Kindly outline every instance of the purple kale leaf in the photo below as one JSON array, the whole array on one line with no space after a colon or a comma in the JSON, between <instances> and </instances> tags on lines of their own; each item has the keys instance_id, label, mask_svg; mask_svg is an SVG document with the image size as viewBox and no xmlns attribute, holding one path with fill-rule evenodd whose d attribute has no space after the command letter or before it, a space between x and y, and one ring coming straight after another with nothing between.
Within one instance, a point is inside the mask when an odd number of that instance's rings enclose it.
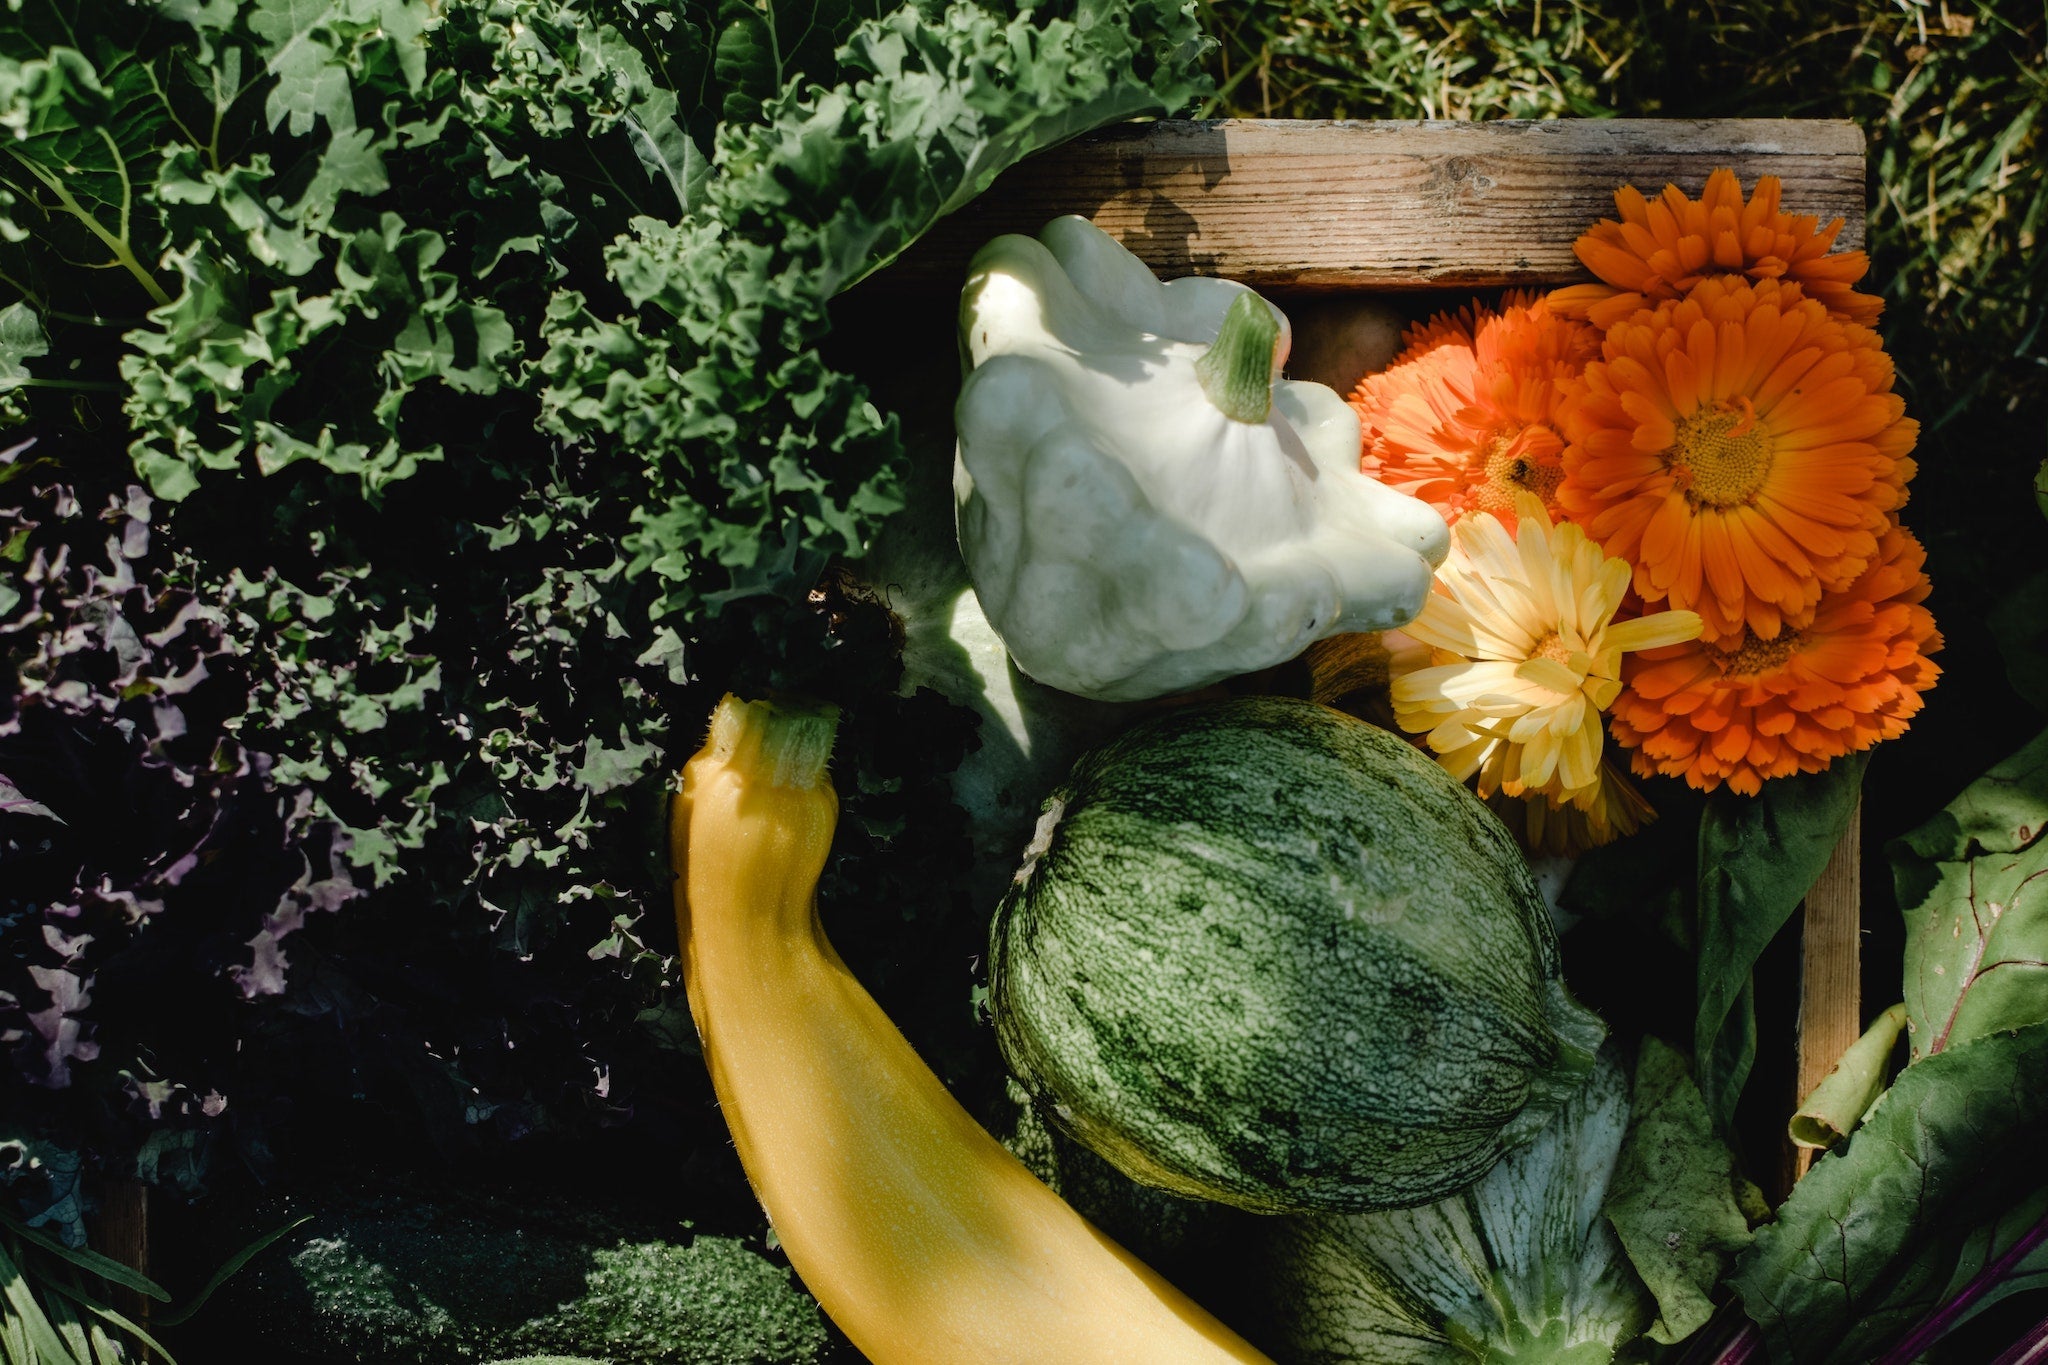
<instances>
[{"instance_id":1,"label":"purple kale leaf","mask_svg":"<svg viewBox=\"0 0 2048 1365\"><path fill-rule=\"evenodd\" d=\"M76 1110L38 1110L34 1093L81 1088L127 1121L212 1121L224 1110L235 1049L232 1002L285 989L284 940L313 913L337 908L356 894L331 825L295 819L299 794L275 782L271 757L245 747L235 729L248 703L247 673L223 609L194 591L191 565L156 532L157 504L96 450L46 440L0 452L0 1042L14 1063L0 1073L5 1104L47 1118Z\"/></svg>"}]
</instances>

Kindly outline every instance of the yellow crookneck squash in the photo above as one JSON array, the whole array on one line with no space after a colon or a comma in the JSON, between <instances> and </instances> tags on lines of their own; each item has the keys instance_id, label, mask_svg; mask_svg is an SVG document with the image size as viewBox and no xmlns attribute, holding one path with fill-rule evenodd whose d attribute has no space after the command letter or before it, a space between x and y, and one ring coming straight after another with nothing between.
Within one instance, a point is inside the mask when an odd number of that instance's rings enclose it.
<instances>
[{"instance_id":1,"label":"yellow crookneck squash","mask_svg":"<svg viewBox=\"0 0 2048 1365\"><path fill-rule=\"evenodd\" d=\"M947 1091L840 960L820 926L815 893L836 825L837 801L825 769L836 721L834 712L728 698L714 712L709 740L685 768L671 819L677 909L687 992L711 1077L745 1170L796 1272L833 1320L876 1365L1135 1362L1181 1365L1266 1358L1076 1213L978 1125Z\"/></svg>"}]
</instances>

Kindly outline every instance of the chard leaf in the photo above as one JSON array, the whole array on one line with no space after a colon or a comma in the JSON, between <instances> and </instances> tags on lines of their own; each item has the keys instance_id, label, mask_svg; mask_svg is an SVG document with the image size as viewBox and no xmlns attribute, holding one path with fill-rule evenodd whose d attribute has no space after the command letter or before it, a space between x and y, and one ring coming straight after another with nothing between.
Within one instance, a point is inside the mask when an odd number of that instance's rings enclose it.
<instances>
[{"instance_id":1,"label":"chard leaf","mask_svg":"<svg viewBox=\"0 0 2048 1365\"><path fill-rule=\"evenodd\" d=\"M2048 1019L2048 837L2048 731L1966 788L1944 811L1890 846L1896 891L1907 925L1904 984L1912 1057L1916 1062L1995 1031L2022 1027Z\"/></svg>"},{"instance_id":2,"label":"chard leaf","mask_svg":"<svg viewBox=\"0 0 2048 1365\"><path fill-rule=\"evenodd\" d=\"M2034 1160L2048 1136L2048 1024L2037 1024L1946 1050L1907 1067L1846 1145L1820 1159L1738 1260L1733 1282L1775 1361L1815 1365L1850 1365L1867 1360L1931 1310L1942 1297L1962 1248L2039 1184Z\"/></svg>"},{"instance_id":3,"label":"chard leaf","mask_svg":"<svg viewBox=\"0 0 2048 1365\"><path fill-rule=\"evenodd\" d=\"M1750 1229L1734 1198L1735 1165L1732 1153L1716 1135L1702 1095L1692 1080L1683 1055L1653 1037L1644 1039L1635 1073L1631 1117L1604 1210L1638 1274L1657 1300L1659 1316L1648 1332L1655 1341L1670 1343L1685 1339L1713 1314L1712 1294L1735 1254L1751 1242Z\"/></svg>"},{"instance_id":4,"label":"chard leaf","mask_svg":"<svg viewBox=\"0 0 2048 1365\"><path fill-rule=\"evenodd\" d=\"M2013 1294L2048 1289L2048 1240L2036 1240L2030 1250L2020 1245L2034 1235L2048 1215L2048 1186L2044 1186L2018 1202L1966 1238L1940 1299L1945 1307L1941 1326L1944 1333L1952 1331ZM1979 1280L2016 1252L2018 1257L1995 1282L1979 1286ZM1962 1295L1970 1297L1967 1305L1957 1302Z\"/></svg>"},{"instance_id":5,"label":"chard leaf","mask_svg":"<svg viewBox=\"0 0 2048 1365\"><path fill-rule=\"evenodd\" d=\"M1716 1122L1726 1129L1755 1058L1755 1021L1750 979L1754 964L1803 899L1843 835L1859 795L1867 753L1838 758L1824 771L1772 780L1752 799L1722 789L1708 803L1700 825L1697 898L1699 947L1694 1057L1701 1089Z\"/></svg>"}]
</instances>

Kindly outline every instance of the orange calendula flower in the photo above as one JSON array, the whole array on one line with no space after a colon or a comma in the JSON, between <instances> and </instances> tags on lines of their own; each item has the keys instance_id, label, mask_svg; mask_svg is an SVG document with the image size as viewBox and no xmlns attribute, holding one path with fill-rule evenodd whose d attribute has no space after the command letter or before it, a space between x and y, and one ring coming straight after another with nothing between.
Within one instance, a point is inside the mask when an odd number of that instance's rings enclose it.
<instances>
[{"instance_id":1,"label":"orange calendula flower","mask_svg":"<svg viewBox=\"0 0 2048 1365\"><path fill-rule=\"evenodd\" d=\"M1685 298L1642 311L1608 329L1601 355L1572 386L1561 416L1568 440L1557 504L1609 553L1633 563L1635 588L1645 600L1699 612L1707 639L1772 638L1808 622L1823 590L1844 590L1872 559L1891 513L1904 502L1918 428L1892 388L1893 365L1870 329L1838 321L1793 286L1730 276L1705 279Z\"/></svg>"},{"instance_id":2,"label":"orange calendula flower","mask_svg":"<svg viewBox=\"0 0 2048 1365\"><path fill-rule=\"evenodd\" d=\"M1693 642L1647 651L1626 661L1624 689L1612 707L1612 730L1617 744L1633 750L1634 771L1684 777L1693 787L1710 791L1724 784L1752 796L1766 779L1823 769L1835 758L1902 734L1941 671L1929 658L1943 643L1923 602L1928 592L1924 549L1901 527L1884 534L1877 557L1846 590L1824 594L1810 624L1766 640L1752 633L1717 644Z\"/></svg>"},{"instance_id":3,"label":"orange calendula flower","mask_svg":"<svg viewBox=\"0 0 2048 1365\"><path fill-rule=\"evenodd\" d=\"M1510 293L1498 312L1475 304L1408 329L1406 348L1387 370L1362 380L1352 398L1365 432L1361 467L1380 482L1430 503L1451 522L1470 511L1491 512L1513 530L1517 495L1532 494L1550 511L1562 473L1556 415L1562 380L1575 375L1598 350L1598 334L1588 324L1557 317L1539 297Z\"/></svg>"},{"instance_id":4,"label":"orange calendula flower","mask_svg":"<svg viewBox=\"0 0 2048 1365\"><path fill-rule=\"evenodd\" d=\"M1822 229L1814 216L1791 216L1780 211L1780 181L1774 176L1760 177L1747 201L1732 170L1720 169L1710 175L1698 202L1670 184L1656 200L1647 200L1631 186L1615 191L1620 221L1604 220L1577 240L1574 253L1602 282L1555 290L1549 298L1556 311L1607 327L1645 306L1680 297L1702 280L1719 274L1794 282L1838 319L1869 325L1882 309L1882 298L1852 290L1869 268L1864 251L1829 252L1844 222L1838 218Z\"/></svg>"}]
</instances>

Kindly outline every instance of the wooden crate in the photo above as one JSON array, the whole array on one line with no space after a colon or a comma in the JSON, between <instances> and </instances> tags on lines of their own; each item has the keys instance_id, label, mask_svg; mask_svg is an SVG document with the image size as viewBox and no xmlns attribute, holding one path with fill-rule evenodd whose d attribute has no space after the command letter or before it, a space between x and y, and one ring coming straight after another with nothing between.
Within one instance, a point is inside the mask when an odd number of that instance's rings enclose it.
<instances>
[{"instance_id":1,"label":"wooden crate","mask_svg":"<svg viewBox=\"0 0 2048 1365\"><path fill-rule=\"evenodd\" d=\"M1731 166L1746 184L1763 173L1781 177L1787 202L1827 220L1844 219L1837 247L1858 248L1864 231L1865 149L1861 130L1847 121L1735 120L1508 121L1485 123L1320 121L1167 121L1112 129L1031 159L999 178L989 192L941 223L888 271L894 279L958 285L972 251L995 234L1037 231L1050 217L1075 212L1090 218L1163 276L1199 273L1227 276L1261 289L1404 291L1513 285L1549 286L1589 279L1570 251L1573 241L1592 221L1613 215L1613 190L1625 183L1653 192L1671 181L1694 193L1715 167Z\"/></svg>"},{"instance_id":2,"label":"wooden crate","mask_svg":"<svg viewBox=\"0 0 2048 1365\"><path fill-rule=\"evenodd\" d=\"M1570 249L1585 227L1614 213L1613 191L1628 183L1651 195L1670 181L1695 196L1711 170L1730 166L1746 186L1765 173L1783 180L1785 203L1822 220L1843 219L1837 249L1860 247L1865 229L1865 144L1861 129L1846 121L1730 120L1511 121L1484 123L1244 120L1159 122L1109 130L1032 159L1002 176L988 193L942 224L876 280L883 287L957 288L975 248L1000 232L1036 233L1051 217L1075 212L1091 219L1164 277L1211 273L1284 294L1355 292L1388 293L1515 286L1548 287L1590 279ZM1796 1080L1798 1098L1810 1092L1859 1033L1860 819L1855 819L1804 904ZM1788 1178L1803 1172L1809 1154L1789 1155Z\"/></svg>"}]
</instances>

